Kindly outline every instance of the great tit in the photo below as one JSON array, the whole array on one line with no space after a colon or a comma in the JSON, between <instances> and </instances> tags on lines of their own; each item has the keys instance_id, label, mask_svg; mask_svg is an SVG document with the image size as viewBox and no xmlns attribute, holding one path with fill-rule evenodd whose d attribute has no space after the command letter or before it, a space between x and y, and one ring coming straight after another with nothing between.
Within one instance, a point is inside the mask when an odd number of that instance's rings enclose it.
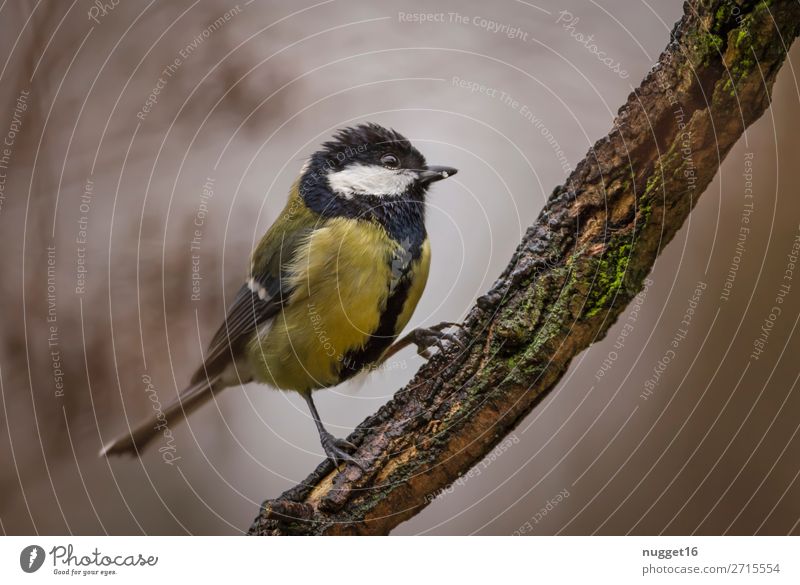
<instances>
[{"instance_id":1,"label":"great tit","mask_svg":"<svg viewBox=\"0 0 800 585\"><path fill-rule=\"evenodd\" d=\"M360 372L378 366L398 350L413 343L424 356L447 343L462 344L456 335L446 330L454 324L444 323L425 329L416 329L396 342L408 322L425 288L430 266L430 245L425 226L425 197L430 184L456 174L455 168L427 165L424 156L401 134L371 122L339 131L307 160L291 189L283 212L262 238L252 254L249 274L237 293L223 323L211 340L203 363L176 400L156 416L105 446L100 454L138 453L164 428L179 421L223 388L253 382L300 393L308 404L326 455L336 465L346 461L362 467L362 463L351 455L355 447L347 441L333 437L323 425L312 398L312 391L337 385Z\"/></svg>"}]
</instances>

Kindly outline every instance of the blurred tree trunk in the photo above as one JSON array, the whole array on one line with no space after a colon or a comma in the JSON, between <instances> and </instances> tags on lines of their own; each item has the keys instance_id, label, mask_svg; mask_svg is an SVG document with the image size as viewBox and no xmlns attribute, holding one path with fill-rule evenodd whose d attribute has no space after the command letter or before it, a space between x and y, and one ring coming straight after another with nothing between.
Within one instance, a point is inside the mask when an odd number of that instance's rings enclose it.
<instances>
[{"instance_id":1,"label":"blurred tree trunk","mask_svg":"<svg viewBox=\"0 0 800 585\"><path fill-rule=\"evenodd\" d=\"M609 135L597 142L563 185L556 188L493 288L469 312L462 334L468 349L453 348L429 361L408 385L374 415L365 420L348 439L360 446L355 456L371 461L364 472L351 465L337 471L326 461L301 484L265 504L250 530L251 534L384 534L422 510L435 495L487 455L559 381L574 356L602 337L641 288L660 251L674 237L737 138L768 108L773 82L800 27L800 4L795 0L750 1L698 0L685 4L683 18L674 26L669 44L656 65L622 107Z\"/></svg>"}]
</instances>

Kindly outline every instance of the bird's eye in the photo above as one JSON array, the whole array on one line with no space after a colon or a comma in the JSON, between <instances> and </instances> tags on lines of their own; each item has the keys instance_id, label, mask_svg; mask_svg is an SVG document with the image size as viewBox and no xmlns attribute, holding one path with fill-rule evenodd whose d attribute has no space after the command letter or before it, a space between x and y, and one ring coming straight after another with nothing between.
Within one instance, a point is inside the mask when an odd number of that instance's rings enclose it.
<instances>
[{"instance_id":1,"label":"bird's eye","mask_svg":"<svg viewBox=\"0 0 800 585\"><path fill-rule=\"evenodd\" d=\"M400 162L397 156L391 153L387 153L382 156L380 160L383 165L388 168L395 169L400 166Z\"/></svg>"}]
</instances>

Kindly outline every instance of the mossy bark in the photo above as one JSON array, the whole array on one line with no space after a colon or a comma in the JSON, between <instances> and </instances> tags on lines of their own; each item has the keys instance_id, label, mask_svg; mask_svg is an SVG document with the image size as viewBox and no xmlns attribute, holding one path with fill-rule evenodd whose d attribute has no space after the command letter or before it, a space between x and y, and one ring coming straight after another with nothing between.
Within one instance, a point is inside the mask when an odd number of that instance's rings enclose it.
<instances>
[{"instance_id":1,"label":"mossy bark","mask_svg":"<svg viewBox=\"0 0 800 585\"><path fill-rule=\"evenodd\" d=\"M684 15L672 31L670 41L657 64L620 110L609 135L598 141L563 185L556 188L492 289L475 304L464 323L465 350L453 350L435 357L387 404L361 424L348 439L359 446L358 457L372 460L365 472L351 465L337 471L326 461L301 484L265 504L251 528L250 534L384 534L425 507L437 491L447 486L488 454L557 383L575 355L603 336L640 289L660 252L677 232L737 138L768 108L772 84L800 27L800 4L795 0L750 1L698 0L685 4Z\"/></svg>"}]
</instances>

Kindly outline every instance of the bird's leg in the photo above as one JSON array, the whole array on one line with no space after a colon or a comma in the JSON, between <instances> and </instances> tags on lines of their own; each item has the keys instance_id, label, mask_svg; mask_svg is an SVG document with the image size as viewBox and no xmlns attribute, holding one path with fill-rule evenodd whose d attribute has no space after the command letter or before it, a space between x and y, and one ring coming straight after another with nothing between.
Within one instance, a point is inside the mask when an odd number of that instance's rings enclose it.
<instances>
[{"instance_id":1,"label":"bird's leg","mask_svg":"<svg viewBox=\"0 0 800 585\"><path fill-rule=\"evenodd\" d=\"M337 468L341 462L349 462L364 470L363 464L351 456L347 451L354 451L357 447L351 443L343 439L337 438L330 434L325 428L320 418L319 414L313 401L311 391L302 393L311 413L319 433L322 446L327 456Z\"/></svg>"},{"instance_id":2,"label":"bird's leg","mask_svg":"<svg viewBox=\"0 0 800 585\"><path fill-rule=\"evenodd\" d=\"M443 330L450 328L461 328L460 324L448 322L443 322L427 328L418 328L413 330L388 348L381 357L381 364L390 357L402 349L412 344L417 345L417 353L424 358L428 359L432 356L431 351L434 347L438 347L442 352L444 349L444 343L449 342L454 344L461 348L464 347L463 343L454 335Z\"/></svg>"}]
</instances>

